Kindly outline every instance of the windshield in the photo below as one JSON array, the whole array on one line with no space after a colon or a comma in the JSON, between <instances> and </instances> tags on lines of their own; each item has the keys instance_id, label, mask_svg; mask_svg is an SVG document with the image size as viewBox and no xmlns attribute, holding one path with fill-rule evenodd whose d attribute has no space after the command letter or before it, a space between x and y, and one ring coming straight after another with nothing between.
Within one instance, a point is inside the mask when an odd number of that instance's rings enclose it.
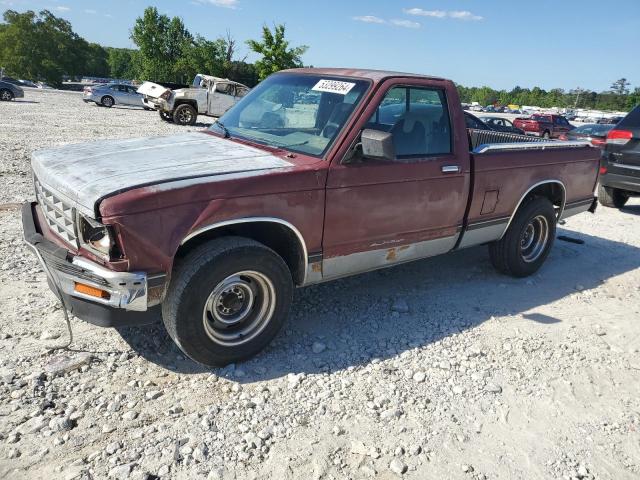
<instances>
[{"instance_id":1,"label":"windshield","mask_svg":"<svg viewBox=\"0 0 640 480\"><path fill-rule=\"evenodd\" d=\"M248 93L240 102L221 117L218 124L212 125L211 130L246 140L315 156L322 156L343 128L347 120L362 98L369 85L368 81L359 79L289 73L283 73L270 76Z\"/></svg>"}]
</instances>

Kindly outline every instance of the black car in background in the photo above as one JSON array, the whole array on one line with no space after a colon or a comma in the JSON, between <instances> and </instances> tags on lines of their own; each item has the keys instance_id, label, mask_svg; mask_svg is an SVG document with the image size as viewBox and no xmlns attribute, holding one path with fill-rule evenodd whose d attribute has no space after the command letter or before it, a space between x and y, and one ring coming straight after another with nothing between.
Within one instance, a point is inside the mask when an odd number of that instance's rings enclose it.
<instances>
[{"instance_id":1,"label":"black car in background","mask_svg":"<svg viewBox=\"0 0 640 480\"><path fill-rule=\"evenodd\" d=\"M612 129L607 134L606 144L601 163L598 196L601 204L608 207L622 208L630 197L640 195L640 105L638 105Z\"/></svg>"},{"instance_id":2,"label":"black car in background","mask_svg":"<svg viewBox=\"0 0 640 480\"><path fill-rule=\"evenodd\" d=\"M602 118L597 121L598 124L608 124L615 125L625 117L615 116L613 117Z\"/></svg>"},{"instance_id":3,"label":"black car in background","mask_svg":"<svg viewBox=\"0 0 640 480\"><path fill-rule=\"evenodd\" d=\"M477 117L465 111L464 114L466 124L466 128L470 129L481 130L492 130L490 127Z\"/></svg>"},{"instance_id":4,"label":"black car in background","mask_svg":"<svg viewBox=\"0 0 640 480\"><path fill-rule=\"evenodd\" d=\"M482 116L481 119L487 126L493 130L503 132L519 134L524 135L525 133L522 129L515 127L511 121L505 118L499 117Z\"/></svg>"},{"instance_id":5,"label":"black car in background","mask_svg":"<svg viewBox=\"0 0 640 480\"><path fill-rule=\"evenodd\" d=\"M581 140L590 142L594 146L603 149L605 148L607 135L614 127L614 125L608 124L586 124L578 127L558 137L562 140Z\"/></svg>"}]
</instances>

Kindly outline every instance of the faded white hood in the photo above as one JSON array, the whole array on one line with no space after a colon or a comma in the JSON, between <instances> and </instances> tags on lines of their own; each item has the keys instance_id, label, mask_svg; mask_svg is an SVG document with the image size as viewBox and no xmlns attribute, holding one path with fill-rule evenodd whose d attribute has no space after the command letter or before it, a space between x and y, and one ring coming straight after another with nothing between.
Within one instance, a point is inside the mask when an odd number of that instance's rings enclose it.
<instances>
[{"instance_id":1,"label":"faded white hood","mask_svg":"<svg viewBox=\"0 0 640 480\"><path fill-rule=\"evenodd\" d=\"M182 179L189 179L228 174L251 172L289 167L291 164L262 150L199 132L193 132L175 136L103 141L70 145L34 152L32 156L32 167L34 174L41 183L64 197L85 214L92 215L99 200L114 193L145 185L152 185Z\"/></svg>"}]
</instances>

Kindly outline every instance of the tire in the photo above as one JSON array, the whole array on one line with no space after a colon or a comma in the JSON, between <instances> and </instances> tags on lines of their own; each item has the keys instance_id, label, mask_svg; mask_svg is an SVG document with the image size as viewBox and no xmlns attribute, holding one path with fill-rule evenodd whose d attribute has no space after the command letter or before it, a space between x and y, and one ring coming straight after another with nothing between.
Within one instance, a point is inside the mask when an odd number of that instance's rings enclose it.
<instances>
[{"instance_id":1,"label":"tire","mask_svg":"<svg viewBox=\"0 0 640 480\"><path fill-rule=\"evenodd\" d=\"M183 104L174 109L173 116L173 120L175 124L182 125L195 125L197 118L197 112L194 107L188 104Z\"/></svg>"},{"instance_id":2,"label":"tire","mask_svg":"<svg viewBox=\"0 0 640 480\"><path fill-rule=\"evenodd\" d=\"M240 237L224 237L205 243L191 252L176 265L162 308L163 321L169 335L185 354L194 360L208 366L222 366L249 358L261 351L276 335L287 319L292 299L293 283L290 271L281 257L264 245L253 240Z\"/></svg>"},{"instance_id":3,"label":"tire","mask_svg":"<svg viewBox=\"0 0 640 480\"><path fill-rule=\"evenodd\" d=\"M542 138L546 139L550 139L551 136L549 131L545 131L542 136Z\"/></svg>"},{"instance_id":4,"label":"tire","mask_svg":"<svg viewBox=\"0 0 640 480\"><path fill-rule=\"evenodd\" d=\"M10 101L14 99L14 95L13 92L7 89L0 89L0 101Z\"/></svg>"},{"instance_id":5,"label":"tire","mask_svg":"<svg viewBox=\"0 0 640 480\"><path fill-rule=\"evenodd\" d=\"M108 108L110 108L115 104L115 100L111 96L107 95L102 97L101 102L102 106L104 106Z\"/></svg>"},{"instance_id":6,"label":"tire","mask_svg":"<svg viewBox=\"0 0 640 480\"><path fill-rule=\"evenodd\" d=\"M173 117L172 117L171 113L168 113L161 110L158 110L160 118L164 121L170 122L173 121Z\"/></svg>"},{"instance_id":7,"label":"tire","mask_svg":"<svg viewBox=\"0 0 640 480\"><path fill-rule=\"evenodd\" d=\"M489 245L490 258L494 267L501 273L519 278L531 275L539 269L546 259L553 245L556 232L556 212L550 200L544 197L533 197L520 206L502 239Z\"/></svg>"},{"instance_id":8,"label":"tire","mask_svg":"<svg viewBox=\"0 0 640 480\"><path fill-rule=\"evenodd\" d=\"M598 197L599 203L606 207L617 208L623 208L627 202L629 198L623 191L611 187L607 187L600 184L598 186Z\"/></svg>"}]
</instances>

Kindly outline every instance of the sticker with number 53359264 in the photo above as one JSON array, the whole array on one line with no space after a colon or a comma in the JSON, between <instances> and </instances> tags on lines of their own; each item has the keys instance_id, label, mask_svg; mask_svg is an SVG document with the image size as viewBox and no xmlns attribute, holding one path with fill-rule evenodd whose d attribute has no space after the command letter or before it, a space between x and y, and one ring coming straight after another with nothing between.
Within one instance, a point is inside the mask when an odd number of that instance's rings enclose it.
<instances>
[{"instance_id":1,"label":"sticker with number 53359264","mask_svg":"<svg viewBox=\"0 0 640 480\"><path fill-rule=\"evenodd\" d=\"M316 91L325 92L346 95L356 84L351 82L347 82L327 79L321 79L311 90Z\"/></svg>"}]
</instances>

